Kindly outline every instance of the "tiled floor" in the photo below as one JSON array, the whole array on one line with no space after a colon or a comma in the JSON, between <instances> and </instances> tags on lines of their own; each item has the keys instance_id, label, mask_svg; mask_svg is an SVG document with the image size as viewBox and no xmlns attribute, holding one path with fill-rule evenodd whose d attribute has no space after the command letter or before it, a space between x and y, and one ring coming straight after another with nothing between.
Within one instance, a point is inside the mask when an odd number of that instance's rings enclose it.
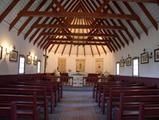
<instances>
[{"instance_id":1,"label":"tiled floor","mask_svg":"<svg viewBox=\"0 0 159 120\"><path fill-rule=\"evenodd\" d=\"M50 116L50 120L105 120L106 118L106 116L102 114L97 106L97 105L92 98L92 92L90 91L64 91L64 95L62 100L58 105L55 110L54 114L51 114Z\"/></svg>"}]
</instances>

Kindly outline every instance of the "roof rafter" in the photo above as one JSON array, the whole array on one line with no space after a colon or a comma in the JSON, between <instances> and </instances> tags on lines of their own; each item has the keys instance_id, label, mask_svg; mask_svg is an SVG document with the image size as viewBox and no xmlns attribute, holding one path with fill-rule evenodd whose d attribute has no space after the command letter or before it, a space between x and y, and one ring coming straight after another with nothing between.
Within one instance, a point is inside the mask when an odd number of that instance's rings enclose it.
<instances>
[{"instance_id":1,"label":"roof rafter","mask_svg":"<svg viewBox=\"0 0 159 120\"><path fill-rule=\"evenodd\" d=\"M99 57L101 54L97 45L96 44L96 47Z\"/></svg>"},{"instance_id":2,"label":"roof rafter","mask_svg":"<svg viewBox=\"0 0 159 120\"><path fill-rule=\"evenodd\" d=\"M68 25L64 26L56 24L50 24L52 25L48 24L38 24L34 25L34 28L63 28L61 29L73 28L88 29L108 29L121 30L125 30L125 28L120 26L113 26L109 25L111 26L107 25L109 26L103 25L102 26L98 25L93 26L87 25Z\"/></svg>"},{"instance_id":3,"label":"roof rafter","mask_svg":"<svg viewBox=\"0 0 159 120\"><path fill-rule=\"evenodd\" d=\"M72 48L72 44L70 45L69 56L71 55Z\"/></svg>"},{"instance_id":4,"label":"roof rafter","mask_svg":"<svg viewBox=\"0 0 159 120\"><path fill-rule=\"evenodd\" d=\"M33 18L32 16L28 18L27 19L19 29L18 32L18 36L20 34L29 23ZM47 1L48 0L43 0L35 10L34 12L38 12ZM19 13L24 12L26 11L22 11ZM22 16L21 14L20 16ZM19 15L19 14L18 13L18 15Z\"/></svg>"},{"instance_id":5,"label":"roof rafter","mask_svg":"<svg viewBox=\"0 0 159 120\"><path fill-rule=\"evenodd\" d=\"M148 35L148 31L145 25L143 23L140 18L138 18L138 21L137 21L140 26L142 28L146 35ZM125 5L131 13L132 14L137 16L137 15L131 7L127 2L124 2ZM140 17L138 16L138 17Z\"/></svg>"},{"instance_id":6,"label":"roof rafter","mask_svg":"<svg viewBox=\"0 0 159 120\"><path fill-rule=\"evenodd\" d=\"M45 32L41 34L44 36L71 36L69 35L74 36L95 36L100 37L98 36L107 37L117 37L113 34L95 34L81 33L60 33L50 32L52 33L48 32Z\"/></svg>"},{"instance_id":7,"label":"roof rafter","mask_svg":"<svg viewBox=\"0 0 159 120\"><path fill-rule=\"evenodd\" d=\"M154 27L158 30L158 23L156 21L147 9L143 3L138 3L138 4L142 10L151 22Z\"/></svg>"},{"instance_id":8,"label":"roof rafter","mask_svg":"<svg viewBox=\"0 0 159 120\"><path fill-rule=\"evenodd\" d=\"M39 17L32 25L29 29L24 36L24 40L25 39L31 34L34 29L34 27L33 26L39 23L43 18L44 17ZM52 7L52 3L44 10L46 11L50 10ZM37 30L40 31L40 29ZM46 19L46 18L45 17L45 19ZM52 18L51 17L51 19L52 19ZM45 21L45 20L44 19L44 21Z\"/></svg>"},{"instance_id":9,"label":"roof rafter","mask_svg":"<svg viewBox=\"0 0 159 120\"><path fill-rule=\"evenodd\" d=\"M9 29L10 30L13 28L20 19L22 17L19 15L17 15L15 19L11 22ZM28 2L27 5L20 11L26 11L28 8L29 10L29 8L35 1L36 0L32 0Z\"/></svg>"},{"instance_id":10,"label":"roof rafter","mask_svg":"<svg viewBox=\"0 0 159 120\"><path fill-rule=\"evenodd\" d=\"M92 46L90 45L92 56L94 56L94 54Z\"/></svg>"},{"instance_id":11,"label":"roof rafter","mask_svg":"<svg viewBox=\"0 0 159 120\"><path fill-rule=\"evenodd\" d=\"M155 3L159 4L159 1L157 0L109 0L112 1L120 1L131 2L144 3Z\"/></svg>"},{"instance_id":12,"label":"roof rafter","mask_svg":"<svg viewBox=\"0 0 159 120\"><path fill-rule=\"evenodd\" d=\"M123 14L125 15L121 14L117 14L103 13L90 13L74 12L59 12L57 13L53 11L49 12L43 11L34 12L36 11L27 11L23 12L18 13L22 16L38 17L66 17L75 18L73 17L82 18L95 18L93 17L101 19L107 18L120 19L133 20L137 20L138 18L137 16L133 15Z\"/></svg>"},{"instance_id":13,"label":"roof rafter","mask_svg":"<svg viewBox=\"0 0 159 120\"><path fill-rule=\"evenodd\" d=\"M16 5L20 0L15 0L11 2L11 3L4 11L0 16L0 24L3 20L9 13Z\"/></svg>"}]
</instances>

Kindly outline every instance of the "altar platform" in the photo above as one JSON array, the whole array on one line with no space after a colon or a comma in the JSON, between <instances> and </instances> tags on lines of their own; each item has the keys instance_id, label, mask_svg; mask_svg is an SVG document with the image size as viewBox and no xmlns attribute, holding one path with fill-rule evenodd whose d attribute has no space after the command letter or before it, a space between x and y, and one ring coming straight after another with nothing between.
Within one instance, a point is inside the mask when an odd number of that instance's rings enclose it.
<instances>
[{"instance_id":1,"label":"altar platform","mask_svg":"<svg viewBox=\"0 0 159 120\"><path fill-rule=\"evenodd\" d=\"M83 73L69 73L69 77L73 78L71 79L69 79L69 84L75 87L82 87L86 85L86 81L85 81L84 77L88 76L87 75Z\"/></svg>"}]
</instances>

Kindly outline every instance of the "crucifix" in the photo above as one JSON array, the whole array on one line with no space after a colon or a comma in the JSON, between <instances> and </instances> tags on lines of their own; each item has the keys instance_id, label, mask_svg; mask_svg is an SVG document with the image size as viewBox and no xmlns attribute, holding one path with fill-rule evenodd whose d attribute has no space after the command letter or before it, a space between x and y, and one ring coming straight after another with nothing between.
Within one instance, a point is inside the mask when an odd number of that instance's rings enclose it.
<instances>
[{"instance_id":1,"label":"crucifix","mask_svg":"<svg viewBox=\"0 0 159 120\"><path fill-rule=\"evenodd\" d=\"M46 49L45 52L43 56L44 56L44 73L46 73L47 61L48 58L47 51Z\"/></svg>"}]
</instances>

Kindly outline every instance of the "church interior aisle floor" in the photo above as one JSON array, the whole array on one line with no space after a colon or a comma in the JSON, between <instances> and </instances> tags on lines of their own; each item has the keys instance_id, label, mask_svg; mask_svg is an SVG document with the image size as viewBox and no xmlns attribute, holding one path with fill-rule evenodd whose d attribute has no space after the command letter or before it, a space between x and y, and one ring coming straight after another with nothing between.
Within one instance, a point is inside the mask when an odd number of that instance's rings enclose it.
<instances>
[{"instance_id":1,"label":"church interior aisle floor","mask_svg":"<svg viewBox=\"0 0 159 120\"><path fill-rule=\"evenodd\" d=\"M102 114L97 105L92 97L92 92L90 91L64 91L63 99L61 101L55 109L55 112L49 116L50 118L50 120L104 120L106 119L106 115L102 115Z\"/></svg>"}]
</instances>

